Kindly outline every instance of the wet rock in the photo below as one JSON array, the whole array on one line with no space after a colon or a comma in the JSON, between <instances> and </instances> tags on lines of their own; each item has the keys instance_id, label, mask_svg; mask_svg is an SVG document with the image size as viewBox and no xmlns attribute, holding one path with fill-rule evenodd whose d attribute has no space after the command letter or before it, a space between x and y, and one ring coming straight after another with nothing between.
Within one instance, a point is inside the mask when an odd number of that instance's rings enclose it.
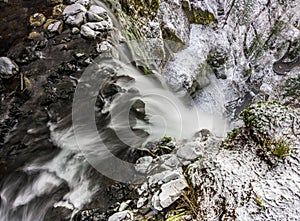
<instances>
[{"instance_id":1,"label":"wet rock","mask_svg":"<svg viewBox=\"0 0 300 221\"><path fill-rule=\"evenodd\" d=\"M84 6L89 6L90 4L90 0L68 0L68 2L72 4L76 3L80 4Z\"/></svg>"},{"instance_id":2,"label":"wet rock","mask_svg":"<svg viewBox=\"0 0 300 221\"><path fill-rule=\"evenodd\" d=\"M150 164L152 163L153 159L151 156L144 156L146 157L139 158L137 162L136 163L135 167L136 171L142 173L146 173L148 168L149 168Z\"/></svg>"},{"instance_id":3,"label":"wet rock","mask_svg":"<svg viewBox=\"0 0 300 221\"><path fill-rule=\"evenodd\" d=\"M72 30L72 34L79 34L80 33L80 29L76 27L73 27Z\"/></svg>"},{"instance_id":4,"label":"wet rock","mask_svg":"<svg viewBox=\"0 0 300 221\"><path fill-rule=\"evenodd\" d=\"M97 22L105 20L109 20L109 18L107 12L104 8L100 7L101 6L92 5L89 9L87 13L87 17L89 22Z\"/></svg>"},{"instance_id":5,"label":"wet rock","mask_svg":"<svg viewBox=\"0 0 300 221\"><path fill-rule=\"evenodd\" d=\"M29 23L30 21L30 26L34 27L38 27L43 25L45 23L46 19L46 17L41 13L35 13L34 15L30 16Z\"/></svg>"},{"instance_id":6,"label":"wet rock","mask_svg":"<svg viewBox=\"0 0 300 221\"><path fill-rule=\"evenodd\" d=\"M83 5L77 3L70 5L66 6L66 7L63 12L64 20L65 18L65 23L74 26L79 26L83 23L84 23L86 19L85 15L86 15L87 10Z\"/></svg>"},{"instance_id":7,"label":"wet rock","mask_svg":"<svg viewBox=\"0 0 300 221\"><path fill-rule=\"evenodd\" d=\"M10 78L17 74L19 72L19 68L17 64L16 64L10 59L6 57L0 57L0 78Z\"/></svg>"},{"instance_id":8,"label":"wet rock","mask_svg":"<svg viewBox=\"0 0 300 221\"><path fill-rule=\"evenodd\" d=\"M113 27L111 22L107 21L103 21L99 22L90 22L85 24L81 26L81 31L80 33L85 37L90 39L94 39L99 35L104 32L106 32L112 30Z\"/></svg>"},{"instance_id":9,"label":"wet rock","mask_svg":"<svg viewBox=\"0 0 300 221\"><path fill-rule=\"evenodd\" d=\"M63 4L59 4L59 5L54 6L52 11L52 15L55 16L62 16L63 14L63 12L66 7L67 6Z\"/></svg>"},{"instance_id":10,"label":"wet rock","mask_svg":"<svg viewBox=\"0 0 300 221\"><path fill-rule=\"evenodd\" d=\"M128 220L126 219L132 220L133 217L131 216L133 216L131 212L127 210L125 211L119 212L114 214L108 218L108 221L119 221Z\"/></svg>"},{"instance_id":11,"label":"wet rock","mask_svg":"<svg viewBox=\"0 0 300 221\"><path fill-rule=\"evenodd\" d=\"M45 24L44 27L44 29L47 33L52 34L60 34L62 32L63 26L63 22L59 20L53 19L48 19Z\"/></svg>"},{"instance_id":12,"label":"wet rock","mask_svg":"<svg viewBox=\"0 0 300 221\"><path fill-rule=\"evenodd\" d=\"M36 31L34 31L30 33L29 34L27 38L31 40L40 39L42 38L42 34Z\"/></svg>"}]
</instances>

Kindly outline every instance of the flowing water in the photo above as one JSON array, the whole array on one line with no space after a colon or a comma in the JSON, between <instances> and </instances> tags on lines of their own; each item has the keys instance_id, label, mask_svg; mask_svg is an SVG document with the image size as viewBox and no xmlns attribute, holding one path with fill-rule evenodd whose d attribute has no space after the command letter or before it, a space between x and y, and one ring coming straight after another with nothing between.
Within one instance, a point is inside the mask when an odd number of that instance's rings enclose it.
<instances>
[{"instance_id":1,"label":"flowing water","mask_svg":"<svg viewBox=\"0 0 300 221\"><path fill-rule=\"evenodd\" d=\"M65 108L67 113L57 123L49 122L48 126L51 133L51 142L60 148L59 153L50 160L30 162L20 170L9 175L2 183L0 191L0 215L1 221L35 221L44 220L47 210L53 207L66 207L77 211L92 201L94 196L105 182L105 178L100 176L101 181L95 169L113 180L127 182L141 182L145 177L135 173L129 157L134 149L145 146L147 142L157 140L165 136L173 137L178 140L191 138L198 131L203 128L209 129L220 136L224 135L226 125L222 117L229 111L230 119L235 114L236 108L230 109L230 104L241 108L257 99L256 94L251 91L245 83L245 78L241 77L239 73L243 72L245 67L254 66L258 67L255 76L266 74L259 66L263 64L270 69L273 52L262 59L253 55L246 56L242 55L245 33L251 32L243 26L237 27L235 18L227 18L227 24L220 24L216 29L209 26L191 25L191 38L189 47L175 54L175 59L167 63L162 76L159 72L152 76L146 76L123 60L97 58L94 63L88 67L78 81L73 103ZM206 61L208 54L215 48L221 48L228 55L228 61L224 66L227 76L226 80L217 79L214 74L205 74L205 79L209 82L194 99L183 95L182 91L178 91L184 81L189 81ZM263 22L266 15L277 12L260 11L260 6L266 4L259 0L253 10L259 15L263 14L259 21ZM226 12L230 11L230 2L222 6ZM249 101L242 97L247 93L252 94ZM217 10L217 6L212 4L212 10ZM283 6L275 11L283 10ZM249 15L249 19L253 19L253 15Z\"/></svg>"}]
</instances>

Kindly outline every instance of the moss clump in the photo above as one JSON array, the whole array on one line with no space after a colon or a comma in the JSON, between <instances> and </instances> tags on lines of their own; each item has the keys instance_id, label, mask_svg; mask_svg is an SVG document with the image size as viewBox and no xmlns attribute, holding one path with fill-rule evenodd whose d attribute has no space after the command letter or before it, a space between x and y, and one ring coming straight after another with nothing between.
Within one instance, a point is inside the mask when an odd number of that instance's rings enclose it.
<instances>
[{"instance_id":1,"label":"moss clump","mask_svg":"<svg viewBox=\"0 0 300 221\"><path fill-rule=\"evenodd\" d=\"M153 19L157 14L158 10L160 6L160 1L158 0L154 0L150 1L146 0L120 0L121 7L123 12L130 16L136 16L136 15L140 17Z\"/></svg>"},{"instance_id":2,"label":"moss clump","mask_svg":"<svg viewBox=\"0 0 300 221\"><path fill-rule=\"evenodd\" d=\"M284 158L285 157L290 155L290 150L291 152L290 145L284 140L280 140L276 142L274 142L274 146L271 150L272 154L280 159Z\"/></svg>"},{"instance_id":3,"label":"moss clump","mask_svg":"<svg viewBox=\"0 0 300 221\"><path fill-rule=\"evenodd\" d=\"M265 210L265 205L264 207L263 200L259 197L258 196L255 200L256 204L261 208L259 209Z\"/></svg>"},{"instance_id":4,"label":"moss clump","mask_svg":"<svg viewBox=\"0 0 300 221\"><path fill-rule=\"evenodd\" d=\"M190 23L199 24L205 25L210 24L214 22L216 22L216 20L212 13L208 12L210 11L199 9L201 8L193 8L192 11L191 11L187 13L188 15L189 21Z\"/></svg>"},{"instance_id":5,"label":"moss clump","mask_svg":"<svg viewBox=\"0 0 300 221\"><path fill-rule=\"evenodd\" d=\"M285 86L285 91L283 95L285 97L291 97L296 99L297 98L300 96L300 75L296 76L298 77L293 78L289 78L285 83L284 88Z\"/></svg>"}]
</instances>

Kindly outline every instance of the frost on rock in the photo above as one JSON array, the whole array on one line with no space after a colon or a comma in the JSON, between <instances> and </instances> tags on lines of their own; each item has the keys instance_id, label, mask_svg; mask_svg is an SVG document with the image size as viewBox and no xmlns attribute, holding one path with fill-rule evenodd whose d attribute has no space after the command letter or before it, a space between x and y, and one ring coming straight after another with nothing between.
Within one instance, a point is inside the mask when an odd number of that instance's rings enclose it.
<instances>
[{"instance_id":1,"label":"frost on rock","mask_svg":"<svg viewBox=\"0 0 300 221\"><path fill-rule=\"evenodd\" d=\"M161 23L163 34L164 39L170 40L174 43L170 45L172 51L178 51L182 45L188 46L189 42L190 27L188 19L183 9L180 1L162 1L160 5L159 11L159 15L161 18Z\"/></svg>"},{"instance_id":2,"label":"frost on rock","mask_svg":"<svg viewBox=\"0 0 300 221\"><path fill-rule=\"evenodd\" d=\"M198 199L199 205L198 218L202 220L230 219L245 220L298 220L300 211L300 197L299 193L300 189L300 174L299 170L300 162L299 158L300 144L300 115L299 111L291 109L275 103L264 103L251 107L248 111L247 120L244 116L246 127L241 129L237 134L234 142L223 148L212 158L208 156L201 161L198 161L190 165L188 173L194 187L198 193ZM260 140L256 140L259 136L261 138L270 137L275 140L284 138L291 148L290 155L284 157L284 159L277 156L277 162L270 164L269 160L260 154L262 149L266 147L260 145ZM242 133L246 133L244 137Z\"/></svg>"}]
</instances>

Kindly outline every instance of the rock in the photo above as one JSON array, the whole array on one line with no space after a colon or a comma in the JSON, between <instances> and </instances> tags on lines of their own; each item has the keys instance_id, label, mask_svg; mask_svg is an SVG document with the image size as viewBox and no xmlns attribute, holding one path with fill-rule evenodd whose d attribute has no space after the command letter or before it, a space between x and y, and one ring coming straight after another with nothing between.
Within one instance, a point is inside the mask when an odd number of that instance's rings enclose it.
<instances>
[{"instance_id":1,"label":"rock","mask_svg":"<svg viewBox=\"0 0 300 221\"><path fill-rule=\"evenodd\" d=\"M99 22L90 22L85 24L81 26L81 31L80 33L85 37L90 39L94 39L103 32L112 30L113 27L111 22L106 21L103 21Z\"/></svg>"},{"instance_id":2,"label":"rock","mask_svg":"<svg viewBox=\"0 0 300 221\"><path fill-rule=\"evenodd\" d=\"M68 2L71 4L77 3L82 5L85 6L89 6L90 4L90 0L69 0Z\"/></svg>"},{"instance_id":3,"label":"rock","mask_svg":"<svg viewBox=\"0 0 300 221\"><path fill-rule=\"evenodd\" d=\"M108 221L121 221L126 219L127 218L132 218L132 213L130 211L126 210L127 211L118 212L114 214L108 218Z\"/></svg>"},{"instance_id":4,"label":"rock","mask_svg":"<svg viewBox=\"0 0 300 221\"><path fill-rule=\"evenodd\" d=\"M148 168L149 168L150 164L152 163L153 159L151 156L147 156L139 158L135 165L135 170L140 173L146 173Z\"/></svg>"},{"instance_id":5,"label":"rock","mask_svg":"<svg viewBox=\"0 0 300 221\"><path fill-rule=\"evenodd\" d=\"M10 78L17 74L19 72L19 68L17 64L16 64L10 59L6 57L0 57L0 78Z\"/></svg>"},{"instance_id":6,"label":"rock","mask_svg":"<svg viewBox=\"0 0 300 221\"><path fill-rule=\"evenodd\" d=\"M164 39L170 40L170 47L173 52L175 52L182 48L183 45L188 45L189 43L190 25L187 17L179 1L162 1L160 5L159 12L159 17L161 17L161 22L160 20L163 35Z\"/></svg>"},{"instance_id":7,"label":"rock","mask_svg":"<svg viewBox=\"0 0 300 221\"><path fill-rule=\"evenodd\" d=\"M59 5L54 6L52 11L52 15L55 16L62 16L63 14L63 12L66 7L67 6L63 4L59 4Z\"/></svg>"},{"instance_id":8,"label":"rock","mask_svg":"<svg viewBox=\"0 0 300 221\"><path fill-rule=\"evenodd\" d=\"M70 5L66 6L66 7L63 12L64 20L65 18L65 23L73 26L77 26L77 27L81 25L81 24L85 22L86 18L85 16L87 11L85 7L83 5L77 3Z\"/></svg>"},{"instance_id":9,"label":"rock","mask_svg":"<svg viewBox=\"0 0 300 221\"><path fill-rule=\"evenodd\" d=\"M183 147L179 148L176 154L177 154L177 156L181 158L189 161L193 161L200 157L203 153L203 147L198 143L187 143L189 144L185 144Z\"/></svg>"},{"instance_id":10,"label":"rock","mask_svg":"<svg viewBox=\"0 0 300 221\"><path fill-rule=\"evenodd\" d=\"M122 202L119 207L119 212L125 211L128 207L129 205L132 201L130 200L125 201L127 202Z\"/></svg>"},{"instance_id":11,"label":"rock","mask_svg":"<svg viewBox=\"0 0 300 221\"><path fill-rule=\"evenodd\" d=\"M46 21L46 17L41 13L35 13L34 15L30 16L29 20L30 24L30 26L34 27L38 27L43 25L45 22Z\"/></svg>"},{"instance_id":12,"label":"rock","mask_svg":"<svg viewBox=\"0 0 300 221\"><path fill-rule=\"evenodd\" d=\"M79 34L80 33L80 29L76 27L73 27L72 30L72 34Z\"/></svg>"},{"instance_id":13,"label":"rock","mask_svg":"<svg viewBox=\"0 0 300 221\"><path fill-rule=\"evenodd\" d=\"M29 34L27 38L31 40L38 39L40 39L42 36L42 34L38 32L34 31L30 33Z\"/></svg>"},{"instance_id":14,"label":"rock","mask_svg":"<svg viewBox=\"0 0 300 221\"><path fill-rule=\"evenodd\" d=\"M148 199L149 198L143 197L141 198L139 198L137 202L137 207L138 209L142 207L147 203Z\"/></svg>"},{"instance_id":15,"label":"rock","mask_svg":"<svg viewBox=\"0 0 300 221\"><path fill-rule=\"evenodd\" d=\"M48 19L45 24L44 26L44 30L49 33L52 34L61 33L63 28L63 22L59 20L52 19Z\"/></svg>"},{"instance_id":16,"label":"rock","mask_svg":"<svg viewBox=\"0 0 300 221\"><path fill-rule=\"evenodd\" d=\"M175 180L169 181L171 182L162 185L161 188L161 192L159 195L159 201L162 208L166 208L170 206L173 203L180 197L183 190L188 186L186 181L184 177L183 176Z\"/></svg>"},{"instance_id":17,"label":"rock","mask_svg":"<svg viewBox=\"0 0 300 221\"><path fill-rule=\"evenodd\" d=\"M54 5L60 4L63 3L63 0L47 0L47 4L51 6Z\"/></svg>"},{"instance_id":18,"label":"rock","mask_svg":"<svg viewBox=\"0 0 300 221\"><path fill-rule=\"evenodd\" d=\"M97 22L101 21L106 20L106 21L110 19L108 16L108 15L107 11L103 8L99 6L93 5L92 5L88 11L87 13L87 17L89 22Z\"/></svg>"}]
</instances>

